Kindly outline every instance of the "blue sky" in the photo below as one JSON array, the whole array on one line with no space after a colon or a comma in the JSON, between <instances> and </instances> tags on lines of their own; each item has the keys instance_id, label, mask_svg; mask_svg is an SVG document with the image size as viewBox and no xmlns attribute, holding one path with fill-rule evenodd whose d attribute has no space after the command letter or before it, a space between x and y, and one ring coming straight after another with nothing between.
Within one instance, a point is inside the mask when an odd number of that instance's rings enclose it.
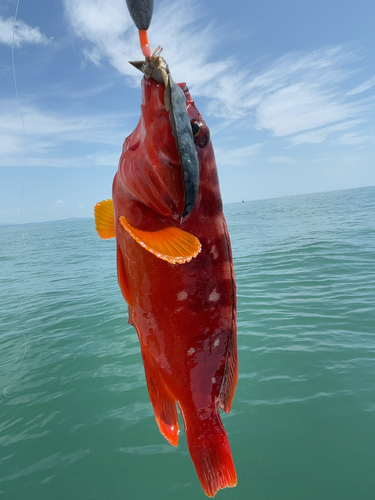
<instances>
[{"instance_id":1,"label":"blue sky","mask_svg":"<svg viewBox=\"0 0 375 500\"><path fill-rule=\"evenodd\" d=\"M292 0L155 0L155 12L149 32L151 48L161 45L175 81L185 81L211 130L224 203L363 186L375 184L375 2L371 0L313 0L303 2ZM141 100L140 75L127 61L141 59L136 29L128 14L124 0L20 0L16 27L13 36L13 22L17 1L2 0L0 7L0 222L19 222L21 206L23 222L92 216L94 203L111 196L111 186L124 139L134 128L138 120ZM12 65L12 40L19 101L16 97Z\"/></svg>"}]
</instances>

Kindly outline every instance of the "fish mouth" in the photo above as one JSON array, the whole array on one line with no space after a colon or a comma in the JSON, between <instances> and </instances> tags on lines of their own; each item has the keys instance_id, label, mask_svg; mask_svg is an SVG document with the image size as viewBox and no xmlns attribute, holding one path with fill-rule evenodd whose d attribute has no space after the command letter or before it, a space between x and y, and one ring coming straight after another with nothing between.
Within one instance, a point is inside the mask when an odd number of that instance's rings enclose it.
<instances>
[{"instance_id":1,"label":"fish mouth","mask_svg":"<svg viewBox=\"0 0 375 500\"><path fill-rule=\"evenodd\" d=\"M184 92L174 81L170 72L167 64L160 54L161 50L158 48L150 58L143 61L134 61L129 63L144 74L146 78L151 78L157 82L164 84L165 88L164 98L166 110L169 111L169 118L178 153L183 175L184 191L185 196L184 205L184 209L182 215L182 222L186 219L193 209L197 196L199 184L199 162L193 136L191 124L186 105L186 100Z\"/></svg>"}]
</instances>

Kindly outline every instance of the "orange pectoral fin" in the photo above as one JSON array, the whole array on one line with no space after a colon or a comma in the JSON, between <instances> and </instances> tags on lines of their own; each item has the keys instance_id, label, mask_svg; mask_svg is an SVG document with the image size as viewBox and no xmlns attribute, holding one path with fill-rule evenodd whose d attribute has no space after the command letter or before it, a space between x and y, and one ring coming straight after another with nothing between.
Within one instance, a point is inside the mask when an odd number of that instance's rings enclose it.
<instances>
[{"instance_id":1,"label":"orange pectoral fin","mask_svg":"<svg viewBox=\"0 0 375 500\"><path fill-rule=\"evenodd\" d=\"M107 199L100 202L95 205L94 210L95 222L96 226L96 230L100 238L105 239L109 239L115 237L114 211L113 207L113 203L111 199Z\"/></svg>"},{"instance_id":2,"label":"orange pectoral fin","mask_svg":"<svg viewBox=\"0 0 375 500\"><path fill-rule=\"evenodd\" d=\"M190 261L200 253L201 249L201 243L194 235L175 227L171 226L167 226L155 231L144 231L133 227L125 217L121 216L119 221L131 237L145 249L159 258L173 264L182 264Z\"/></svg>"}]
</instances>

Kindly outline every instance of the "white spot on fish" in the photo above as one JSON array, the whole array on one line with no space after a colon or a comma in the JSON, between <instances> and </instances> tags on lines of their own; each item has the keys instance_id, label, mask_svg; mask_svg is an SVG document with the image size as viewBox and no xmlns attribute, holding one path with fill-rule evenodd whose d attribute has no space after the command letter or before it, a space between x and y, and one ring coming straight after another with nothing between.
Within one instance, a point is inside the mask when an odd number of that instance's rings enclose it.
<instances>
[{"instance_id":1,"label":"white spot on fish","mask_svg":"<svg viewBox=\"0 0 375 500\"><path fill-rule=\"evenodd\" d=\"M220 296L219 292L218 294L215 288L211 293L208 299L211 302L215 302L219 300Z\"/></svg>"},{"instance_id":2,"label":"white spot on fish","mask_svg":"<svg viewBox=\"0 0 375 500\"><path fill-rule=\"evenodd\" d=\"M220 343L220 339L218 338L217 338L214 343L214 347L218 347Z\"/></svg>"},{"instance_id":3,"label":"white spot on fish","mask_svg":"<svg viewBox=\"0 0 375 500\"><path fill-rule=\"evenodd\" d=\"M216 382L216 378L214 377L212 377L212 383L215 384Z\"/></svg>"},{"instance_id":4,"label":"white spot on fish","mask_svg":"<svg viewBox=\"0 0 375 500\"><path fill-rule=\"evenodd\" d=\"M217 250L217 248L214 244L211 248L210 253L211 254L213 255L214 260L218 258L219 254Z\"/></svg>"},{"instance_id":5,"label":"white spot on fish","mask_svg":"<svg viewBox=\"0 0 375 500\"><path fill-rule=\"evenodd\" d=\"M187 353L189 354L187 355L193 355L195 353L195 349L193 347L189 349Z\"/></svg>"},{"instance_id":6,"label":"white spot on fish","mask_svg":"<svg viewBox=\"0 0 375 500\"><path fill-rule=\"evenodd\" d=\"M187 299L188 295L188 293L184 290L178 293L177 294L177 300L179 301L183 301Z\"/></svg>"}]
</instances>

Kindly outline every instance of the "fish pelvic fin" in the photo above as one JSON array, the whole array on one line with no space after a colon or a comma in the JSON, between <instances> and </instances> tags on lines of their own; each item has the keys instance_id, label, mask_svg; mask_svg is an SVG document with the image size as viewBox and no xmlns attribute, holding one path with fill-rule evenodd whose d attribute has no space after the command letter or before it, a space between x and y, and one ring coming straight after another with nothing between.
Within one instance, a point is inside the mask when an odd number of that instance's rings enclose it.
<instances>
[{"instance_id":1,"label":"fish pelvic fin","mask_svg":"<svg viewBox=\"0 0 375 500\"><path fill-rule=\"evenodd\" d=\"M194 420L190 419L185 423L186 434L189 451L197 473L200 482L204 492L209 497L214 497L218 490L228 487L235 487L237 484L237 477L231 453L229 442L226 433L216 409L213 413L212 417L207 420L208 425L202 425L202 421L198 417Z\"/></svg>"},{"instance_id":2,"label":"fish pelvic fin","mask_svg":"<svg viewBox=\"0 0 375 500\"><path fill-rule=\"evenodd\" d=\"M109 239L115 237L114 211L112 199L108 199L100 202L96 204L94 208L95 226L97 232L100 238L105 239Z\"/></svg>"},{"instance_id":3,"label":"fish pelvic fin","mask_svg":"<svg viewBox=\"0 0 375 500\"><path fill-rule=\"evenodd\" d=\"M176 402L175 398L167 387L161 375L158 367L150 355L144 354L142 349L145 372L149 395L153 408L156 422L162 435L166 438L168 442L174 446L178 446L179 433L178 414L177 416Z\"/></svg>"},{"instance_id":4,"label":"fish pelvic fin","mask_svg":"<svg viewBox=\"0 0 375 500\"><path fill-rule=\"evenodd\" d=\"M131 306L133 303L132 296L130 292L124 260L120 245L117 243L116 259L117 261L117 270L118 282L123 296L125 300L129 306L128 310L129 314L129 323L132 324L132 311Z\"/></svg>"},{"instance_id":5,"label":"fish pelvic fin","mask_svg":"<svg viewBox=\"0 0 375 500\"><path fill-rule=\"evenodd\" d=\"M155 231L146 231L135 228L130 223L124 216L120 216L120 223L132 238L144 248L155 256L172 264L183 264L189 262L199 254L201 250L201 243L194 235L173 226L165 226Z\"/></svg>"}]
</instances>

